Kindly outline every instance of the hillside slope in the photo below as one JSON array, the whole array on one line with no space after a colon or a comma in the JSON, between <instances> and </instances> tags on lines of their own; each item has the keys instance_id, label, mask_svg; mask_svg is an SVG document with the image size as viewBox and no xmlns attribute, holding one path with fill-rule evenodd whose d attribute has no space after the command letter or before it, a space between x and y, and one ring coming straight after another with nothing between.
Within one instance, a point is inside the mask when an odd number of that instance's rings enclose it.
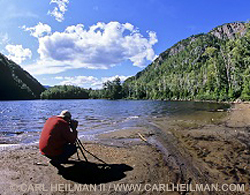
<instances>
[{"instance_id":1,"label":"hillside slope","mask_svg":"<svg viewBox=\"0 0 250 195\"><path fill-rule=\"evenodd\" d=\"M40 83L27 72L24 70L18 65L12 61L7 59L4 55L0 54L0 71L1 75L0 80L0 100L7 100L28 99L36 99L40 97L40 93L44 91L45 89Z\"/></svg>"},{"instance_id":2,"label":"hillside slope","mask_svg":"<svg viewBox=\"0 0 250 195\"><path fill-rule=\"evenodd\" d=\"M202 34L194 35L186 39L182 40L164 52L160 54L158 58L142 71L131 77L126 80L123 85L124 93L127 98L150 99L180 99L185 100L196 99L219 100L233 100L239 98L246 100L250 100L250 38L249 23L235 22L222 25L215 28L206 34Z\"/></svg>"}]
</instances>

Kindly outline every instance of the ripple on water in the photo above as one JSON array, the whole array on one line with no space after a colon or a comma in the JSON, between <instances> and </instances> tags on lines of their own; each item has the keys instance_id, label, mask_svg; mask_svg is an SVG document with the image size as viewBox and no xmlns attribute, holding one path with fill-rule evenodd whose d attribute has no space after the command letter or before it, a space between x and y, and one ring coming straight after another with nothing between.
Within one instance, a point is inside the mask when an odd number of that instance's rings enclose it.
<instances>
[{"instance_id":1,"label":"ripple on water","mask_svg":"<svg viewBox=\"0 0 250 195\"><path fill-rule=\"evenodd\" d=\"M132 100L121 100L117 101L105 100L35 100L31 101L0 101L0 126L2 130L0 130L0 143L28 143L37 142L39 139L39 135L47 118L53 115L58 115L63 110L69 110L75 119L79 121L79 135L86 135L86 139L94 140L95 135L111 131L118 130L125 128L143 126L145 121L153 117L167 117L173 115L177 116L186 115L199 111L206 111L219 109L223 109L228 106L223 104L207 103L183 102L168 102L164 101L140 100L136 101Z\"/></svg>"}]
</instances>

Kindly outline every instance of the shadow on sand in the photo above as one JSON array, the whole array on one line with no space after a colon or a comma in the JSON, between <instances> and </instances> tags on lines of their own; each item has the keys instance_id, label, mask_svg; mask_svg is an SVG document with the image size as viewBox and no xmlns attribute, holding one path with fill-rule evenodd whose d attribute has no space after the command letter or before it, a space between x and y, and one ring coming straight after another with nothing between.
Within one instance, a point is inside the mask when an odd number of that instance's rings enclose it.
<instances>
[{"instance_id":1,"label":"shadow on sand","mask_svg":"<svg viewBox=\"0 0 250 195\"><path fill-rule=\"evenodd\" d=\"M76 182L83 184L96 184L105 183L113 181L117 181L127 176L124 172L133 170L133 168L132 167L125 164L98 164L89 162L81 161L69 161L71 165L63 167L57 167L59 171L59 174L61 174L63 178Z\"/></svg>"}]
</instances>

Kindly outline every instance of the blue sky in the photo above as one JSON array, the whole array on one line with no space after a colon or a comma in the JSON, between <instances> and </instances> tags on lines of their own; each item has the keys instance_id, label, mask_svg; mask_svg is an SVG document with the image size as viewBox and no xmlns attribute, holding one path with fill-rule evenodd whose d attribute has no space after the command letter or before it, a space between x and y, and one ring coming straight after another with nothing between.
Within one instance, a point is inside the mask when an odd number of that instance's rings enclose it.
<instances>
[{"instance_id":1,"label":"blue sky","mask_svg":"<svg viewBox=\"0 0 250 195\"><path fill-rule=\"evenodd\" d=\"M130 76L134 75L148 65L161 53L182 39L198 33L206 33L215 27L225 23L239 21L247 22L250 18L250 1L244 0L212 0L208 1L198 0L178 0L174 1L166 0L0 0L0 52L20 65L29 72L44 85L72 84L88 88L100 88L105 81L114 79L118 75L123 80Z\"/></svg>"}]
</instances>

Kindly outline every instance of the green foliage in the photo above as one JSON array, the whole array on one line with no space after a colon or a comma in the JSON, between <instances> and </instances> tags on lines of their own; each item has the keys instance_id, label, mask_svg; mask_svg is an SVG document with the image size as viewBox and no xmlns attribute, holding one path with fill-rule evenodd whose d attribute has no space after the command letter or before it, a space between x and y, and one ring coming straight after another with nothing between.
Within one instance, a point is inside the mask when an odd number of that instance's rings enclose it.
<instances>
[{"instance_id":1,"label":"green foliage","mask_svg":"<svg viewBox=\"0 0 250 195\"><path fill-rule=\"evenodd\" d=\"M121 84L120 78L116 78L114 81L108 81L104 83L103 84L103 89L98 90L94 90L90 89L88 90L80 87L68 85L63 85L55 86L51 88L48 89L41 94L41 99L86 99L90 98L95 99L121 99L123 96L123 92Z\"/></svg>"},{"instance_id":2,"label":"green foliage","mask_svg":"<svg viewBox=\"0 0 250 195\"><path fill-rule=\"evenodd\" d=\"M236 37L231 39L225 38L217 38L211 33L193 36L181 41L161 54L155 61L142 71L135 76L128 79L123 83L123 93L125 98L146 99L167 99L174 100L178 99L187 100L193 99L212 100L233 100L239 98L243 100L250 100L250 76L249 72L250 66L250 37L249 24L245 24L247 30L244 36L239 33L234 36Z\"/></svg>"},{"instance_id":3,"label":"green foliage","mask_svg":"<svg viewBox=\"0 0 250 195\"><path fill-rule=\"evenodd\" d=\"M41 98L91 98L95 99L99 98L114 99L126 98L131 99L154 99L177 100L195 100L193 99L222 101L233 100L239 98L243 100L250 100L250 35L249 24L245 24L246 33L243 35L239 31L230 39L224 34L219 38L213 35L213 33L195 35L183 40L164 52L152 63L143 70L134 76L129 78L122 84L118 77L113 81L108 81L103 84L103 88L99 90L87 90L72 86L57 86L42 93ZM27 88L24 84L21 88Z\"/></svg>"},{"instance_id":4,"label":"green foliage","mask_svg":"<svg viewBox=\"0 0 250 195\"><path fill-rule=\"evenodd\" d=\"M4 100L23 99L37 99L41 96L40 95L45 89L40 83L27 72L22 69L19 65L12 61L7 59L4 55L0 54L0 70L1 74L0 79L0 100Z\"/></svg>"},{"instance_id":5,"label":"green foliage","mask_svg":"<svg viewBox=\"0 0 250 195\"><path fill-rule=\"evenodd\" d=\"M40 95L41 99L85 99L89 98L89 91L80 87L73 86L67 85L61 85L63 86L58 85L60 86L55 86L51 88L50 88L45 91Z\"/></svg>"},{"instance_id":6,"label":"green foliage","mask_svg":"<svg viewBox=\"0 0 250 195\"><path fill-rule=\"evenodd\" d=\"M121 81L119 77L117 77L112 81L108 81L104 83L103 84L103 89L99 90L93 90L90 94L90 98L97 99L97 98L100 99L121 99L123 96L123 90L121 85Z\"/></svg>"}]
</instances>

